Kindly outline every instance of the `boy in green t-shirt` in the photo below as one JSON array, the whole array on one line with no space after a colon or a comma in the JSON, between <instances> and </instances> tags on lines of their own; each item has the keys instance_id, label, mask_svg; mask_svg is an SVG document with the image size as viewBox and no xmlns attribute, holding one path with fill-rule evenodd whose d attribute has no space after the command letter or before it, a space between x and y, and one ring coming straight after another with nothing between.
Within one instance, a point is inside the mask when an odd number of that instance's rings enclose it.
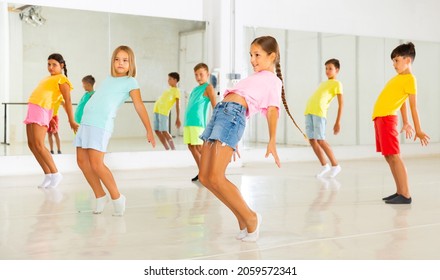
<instances>
[{"instance_id":1,"label":"boy in green t-shirt","mask_svg":"<svg viewBox=\"0 0 440 280\"><path fill-rule=\"evenodd\" d=\"M82 80L83 87L86 92L85 93L82 97L77 106L74 117L75 121L80 125L81 121L83 114L84 108L86 104L94 93L94 89L95 79L92 75L86 75Z\"/></svg>"},{"instance_id":2,"label":"boy in green t-shirt","mask_svg":"<svg viewBox=\"0 0 440 280\"><path fill-rule=\"evenodd\" d=\"M176 120L175 124L178 129L181 125L180 116L180 108L179 104L180 94L179 88L177 86L181 76L176 72L172 72L168 74L168 83L170 88L164 92L154 104L154 129L156 134L166 150L176 150L172 137L168 131L169 114L174 103L176 104Z\"/></svg>"},{"instance_id":3,"label":"boy in green t-shirt","mask_svg":"<svg viewBox=\"0 0 440 280\"><path fill-rule=\"evenodd\" d=\"M336 79L339 72L340 66L339 60L335 59L331 59L325 62L326 75L328 80L321 83L316 91L308 100L305 112L305 117L306 133L312 147L322 166L320 172L316 175L318 178L323 177L328 177L333 178L342 170L338 163L328 142L325 140L326 120L328 108L332 100L337 97L339 107L336 120L333 129L335 135L339 133L340 129L340 122L343 106L343 90L342 83ZM326 155L332 166L328 165Z\"/></svg>"}]
</instances>

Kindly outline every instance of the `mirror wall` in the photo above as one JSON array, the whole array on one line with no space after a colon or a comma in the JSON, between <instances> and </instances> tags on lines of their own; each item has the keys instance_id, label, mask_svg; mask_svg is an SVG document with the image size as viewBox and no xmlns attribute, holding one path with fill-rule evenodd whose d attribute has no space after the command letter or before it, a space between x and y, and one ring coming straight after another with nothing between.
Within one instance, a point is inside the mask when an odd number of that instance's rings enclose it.
<instances>
[{"instance_id":1,"label":"mirror wall","mask_svg":"<svg viewBox=\"0 0 440 280\"><path fill-rule=\"evenodd\" d=\"M375 101L388 80L396 74L390 58L390 53L396 46L405 41L394 39L380 38L289 30L248 27L245 31L245 45L243 49L244 64L248 65L249 73L253 71L249 63L249 43L256 37L263 35L271 35L277 38L281 52L281 65L284 78L287 100L295 119L300 126L304 128L304 118L303 114L308 98L316 89L319 83L326 79L324 62L331 58L338 58L342 64L338 78L343 83L344 93L344 108L341 122L341 132L335 136L332 131L338 107L336 98L332 103L329 110L326 135L331 145L371 145L375 143L374 128L371 116ZM416 56L413 66L413 71L418 81L418 109L423 129L431 136L431 142L440 142L440 78L440 43L413 41L416 47ZM287 115L282 112L277 135L277 141L281 144L306 145L301 134L297 130ZM251 146L256 142L264 142L268 141L267 122L263 117L259 116L251 121L246 132L245 145ZM404 139L402 134L402 141L409 143L413 142ZM409 109L408 105L408 115L411 121Z\"/></svg>"},{"instance_id":2,"label":"mirror wall","mask_svg":"<svg viewBox=\"0 0 440 280\"><path fill-rule=\"evenodd\" d=\"M204 42L205 22L196 21L118 14L46 7L42 7L41 14L47 20L43 26L33 26L20 20L18 12L9 12L10 46L10 65L11 95L8 102L26 102L31 92L43 78L47 76L47 56L54 52L62 53L66 61L69 79L73 83L72 100L76 104L84 93L81 80L84 76L91 74L96 78L95 89L100 83L110 72L110 59L114 48L122 44L130 46L135 51L137 66L137 79L140 85L142 96L148 111L152 116L153 102L168 88L167 73L174 71L181 72L181 109L185 108L186 96L196 84L192 72L188 74L186 64L198 63L204 59ZM145 140L145 131L134 109L132 104L123 104L116 119L113 137L108 152L144 150L151 149ZM26 105L8 105L8 141L11 145L3 145L3 154L11 155L30 154L26 144L25 127L22 122L26 113ZM60 136L62 143L62 152L73 153L74 149L72 143L74 136L69 127L64 109L60 109ZM172 134L178 136L179 132L173 126ZM175 119L175 107L172 111L172 123ZM3 142L4 127L2 123L1 136ZM1 113L3 121L4 109L2 105Z\"/></svg>"}]
</instances>

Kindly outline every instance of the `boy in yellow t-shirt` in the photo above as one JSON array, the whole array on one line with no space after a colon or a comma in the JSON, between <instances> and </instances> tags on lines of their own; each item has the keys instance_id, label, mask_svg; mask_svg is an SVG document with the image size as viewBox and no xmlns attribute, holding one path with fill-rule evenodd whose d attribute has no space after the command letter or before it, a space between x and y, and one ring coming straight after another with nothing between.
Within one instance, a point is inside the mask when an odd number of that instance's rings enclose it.
<instances>
[{"instance_id":1,"label":"boy in yellow t-shirt","mask_svg":"<svg viewBox=\"0 0 440 280\"><path fill-rule=\"evenodd\" d=\"M340 69L340 65L339 60L333 58L325 62L326 75L328 80L321 83L316 91L308 100L305 112L305 127L307 136L312 147L322 166L322 168L316 176L319 178L322 177L334 177L342 170L336 159L330 146L326 140L325 141L326 120L328 108L332 100L337 96L338 104L338 111L336 120L333 129L335 135L340 132L340 122L343 106L343 87L341 82L336 79ZM328 164L325 155L330 162L331 166Z\"/></svg>"},{"instance_id":2,"label":"boy in yellow t-shirt","mask_svg":"<svg viewBox=\"0 0 440 280\"><path fill-rule=\"evenodd\" d=\"M180 93L179 89L177 88L177 84L181 78L177 72L172 72L168 74L168 83L170 88L161 95L154 105L154 129L156 134L166 150L175 150L175 146L172 137L168 131L169 114L174 103L176 104L176 120L175 124L178 129L181 125L180 116L180 109L179 105Z\"/></svg>"},{"instance_id":3,"label":"boy in yellow t-shirt","mask_svg":"<svg viewBox=\"0 0 440 280\"><path fill-rule=\"evenodd\" d=\"M393 50L391 54L391 58L393 62L393 66L398 74L388 82L376 101L372 117L374 123L376 139L376 151L382 153L390 167L397 189L396 193L381 199L390 204L410 204L412 200L409 190L407 173L406 168L400 155L400 150L397 127L398 123L397 110L401 111L403 125L401 131L406 131L406 138L411 138L414 130L408 122L406 104L408 98L415 129L415 136L413 140L420 139L422 146L428 144L430 137L422 131L420 122L416 106L416 97L417 89L415 76L411 73L411 66L416 54L414 44L410 42L409 43L400 45Z\"/></svg>"}]
</instances>

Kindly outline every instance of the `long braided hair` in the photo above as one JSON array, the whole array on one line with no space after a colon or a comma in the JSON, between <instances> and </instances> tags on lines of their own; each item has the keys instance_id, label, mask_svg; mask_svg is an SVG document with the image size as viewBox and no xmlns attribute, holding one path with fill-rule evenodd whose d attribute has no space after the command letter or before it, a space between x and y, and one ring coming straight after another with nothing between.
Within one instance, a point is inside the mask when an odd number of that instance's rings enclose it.
<instances>
[{"instance_id":1,"label":"long braided hair","mask_svg":"<svg viewBox=\"0 0 440 280\"><path fill-rule=\"evenodd\" d=\"M272 53L276 53L275 65L277 77L282 81L282 85L281 96L284 107L288 115L293 122L297 129L301 132L305 139L307 139L306 135L296 122L293 117L289 109L286 99L285 95L284 82L281 71L280 60L280 53L278 44L275 38L268 36L262 36L253 40L252 44L256 44L260 46L264 51L270 55Z\"/></svg>"},{"instance_id":2,"label":"long braided hair","mask_svg":"<svg viewBox=\"0 0 440 280\"><path fill-rule=\"evenodd\" d=\"M48 60L52 59L57 61L61 65L64 72L64 74L67 78L67 68L66 63L62 55L58 53L54 53L50 55L49 54Z\"/></svg>"}]
</instances>

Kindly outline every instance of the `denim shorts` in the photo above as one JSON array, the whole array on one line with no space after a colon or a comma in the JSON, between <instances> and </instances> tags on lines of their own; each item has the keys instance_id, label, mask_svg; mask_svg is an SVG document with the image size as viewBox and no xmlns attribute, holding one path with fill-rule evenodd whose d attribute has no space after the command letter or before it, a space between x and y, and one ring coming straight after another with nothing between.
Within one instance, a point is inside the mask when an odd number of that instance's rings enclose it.
<instances>
[{"instance_id":1,"label":"denim shorts","mask_svg":"<svg viewBox=\"0 0 440 280\"><path fill-rule=\"evenodd\" d=\"M234 151L244 132L246 121L246 108L240 104L235 102L219 102L214 109L211 119L206 128L200 137L204 141L220 141L224 145L231 147Z\"/></svg>"},{"instance_id":2,"label":"denim shorts","mask_svg":"<svg viewBox=\"0 0 440 280\"><path fill-rule=\"evenodd\" d=\"M310 114L306 114L308 115L305 115L305 126L306 134L309 139L321 140L325 140L326 122L326 118Z\"/></svg>"},{"instance_id":3,"label":"denim shorts","mask_svg":"<svg viewBox=\"0 0 440 280\"><path fill-rule=\"evenodd\" d=\"M154 113L154 130L157 131L168 131L168 116L163 115L158 113Z\"/></svg>"},{"instance_id":4,"label":"denim shorts","mask_svg":"<svg viewBox=\"0 0 440 280\"><path fill-rule=\"evenodd\" d=\"M74 141L75 146L80 148L87 149L93 149L102 152L106 152L107 148L111 135L112 134L104 129L92 126L81 124L78 130Z\"/></svg>"}]
</instances>

